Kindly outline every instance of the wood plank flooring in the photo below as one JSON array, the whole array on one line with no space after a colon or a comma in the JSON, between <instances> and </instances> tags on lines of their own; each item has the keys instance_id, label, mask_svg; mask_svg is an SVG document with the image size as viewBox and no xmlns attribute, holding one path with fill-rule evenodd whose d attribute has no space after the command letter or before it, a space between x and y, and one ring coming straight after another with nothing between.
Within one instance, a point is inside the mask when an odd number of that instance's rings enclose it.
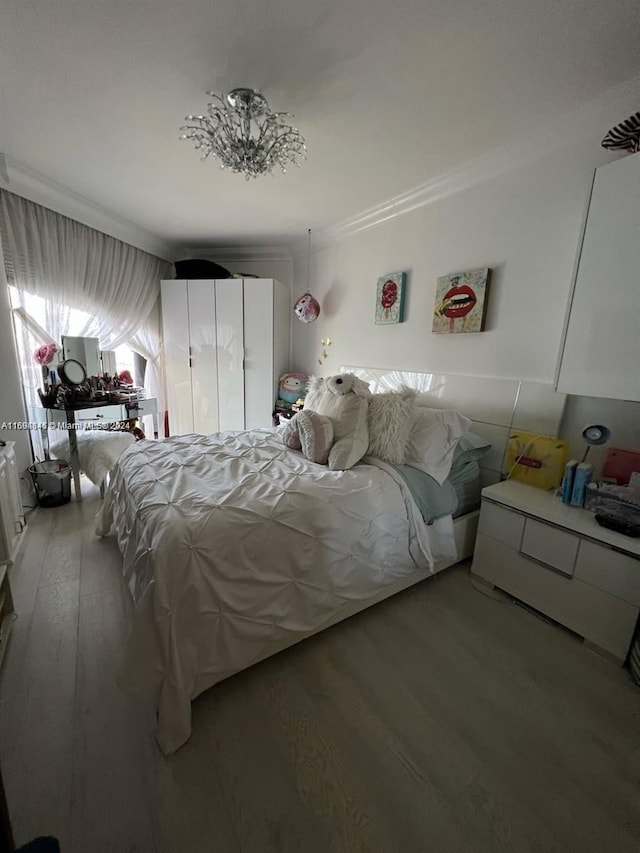
<instances>
[{"instance_id":1,"label":"wood plank flooring","mask_svg":"<svg viewBox=\"0 0 640 853\"><path fill-rule=\"evenodd\" d=\"M465 565L450 570L216 686L193 703L193 737L177 754L165 760L152 739L153 714L120 691L116 682L132 606L120 578L120 559L113 540L93 536L93 518L100 504L96 490L84 482L85 502L31 513L23 550L10 575L18 614L0 677L0 760L17 843L24 843L38 834L57 834L64 853L424 853L479 853L556 851L637 853L640 848L640 694L626 672L561 629L508 602L493 599L472 588Z\"/></svg>"}]
</instances>

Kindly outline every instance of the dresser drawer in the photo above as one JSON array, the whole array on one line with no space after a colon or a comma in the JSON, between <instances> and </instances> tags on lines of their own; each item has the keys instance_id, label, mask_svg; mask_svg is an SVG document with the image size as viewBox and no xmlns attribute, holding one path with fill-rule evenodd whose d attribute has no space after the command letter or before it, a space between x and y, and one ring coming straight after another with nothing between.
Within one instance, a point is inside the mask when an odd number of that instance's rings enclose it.
<instances>
[{"instance_id":1,"label":"dresser drawer","mask_svg":"<svg viewBox=\"0 0 640 853\"><path fill-rule=\"evenodd\" d=\"M575 570L575 577L580 579L621 599L640 607L640 560L587 540L581 540Z\"/></svg>"},{"instance_id":2,"label":"dresser drawer","mask_svg":"<svg viewBox=\"0 0 640 853\"><path fill-rule=\"evenodd\" d=\"M638 615L637 607L578 579L569 577L553 571L496 541L480 533L477 538L471 571L574 631L621 661L625 659L632 639Z\"/></svg>"},{"instance_id":3,"label":"dresser drawer","mask_svg":"<svg viewBox=\"0 0 640 853\"><path fill-rule=\"evenodd\" d=\"M533 519L527 518L520 548L521 553L557 571L569 576L573 574L580 539L571 533Z\"/></svg>"},{"instance_id":4,"label":"dresser drawer","mask_svg":"<svg viewBox=\"0 0 640 853\"><path fill-rule=\"evenodd\" d=\"M124 406L117 404L79 410L75 411L74 415L77 422L115 423L126 419L126 412Z\"/></svg>"},{"instance_id":5,"label":"dresser drawer","mask_svg":"<svg viewBox=\"0 0 640 853\"><path fill-rule=\"evenodd\" d=\"M519 549L525 522L524 517L520 514L483 499L482 503L478 530L486 535L515 549Z\"/></svg>"},{"instance_id":6,"label":"dresser drawer","mask_svg":"<svg viewBox=\"0 0 640 853\"><path fill-rule=\"evenodd\" d=\"M157 402L155 398L151 398L147 400L140 400L129 405L125 405L129 418L138 418L149 415L157 415Z\"/></svg>"}]
</instances>

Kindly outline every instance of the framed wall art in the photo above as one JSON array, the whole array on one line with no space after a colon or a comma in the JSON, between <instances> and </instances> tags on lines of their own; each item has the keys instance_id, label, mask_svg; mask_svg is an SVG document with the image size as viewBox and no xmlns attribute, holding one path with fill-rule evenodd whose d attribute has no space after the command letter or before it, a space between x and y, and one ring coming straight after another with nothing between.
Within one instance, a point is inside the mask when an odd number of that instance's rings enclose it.
<instances>
[{"instance_id":1,"label":"framed wall art","mask_svg":"<svg viewBox=\"0 0 640 853\"><path fill-rule=\"evenodd\" d=\"M404 316L404 307L406 276L406 272L396 272L380 277L377 282L375 324L390 324L403 322Z\"/></svg>"},{"instance_id":2,"label":"framed wall art","mask_svg":"<svg viewBox=\"0 0 640 853\"><path fill-rule=\"evenodd\" d=\"M492 269L484 268L450 275L438 278L432 329L434 333L442 334L476 332L484 331L489 287Z\"/></svg>"}]
</instances>

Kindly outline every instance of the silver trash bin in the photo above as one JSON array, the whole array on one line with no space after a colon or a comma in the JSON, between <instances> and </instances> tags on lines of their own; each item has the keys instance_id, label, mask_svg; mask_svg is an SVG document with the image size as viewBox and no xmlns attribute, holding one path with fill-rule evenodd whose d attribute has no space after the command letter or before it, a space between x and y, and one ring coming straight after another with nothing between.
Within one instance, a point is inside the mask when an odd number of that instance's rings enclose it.
<instances>
[{"instance_id":1,"label":"silver trash bin","mask_svg":"<svg viewBox=\"0 0 640 853\"><path fill-rule=\"evenodd\" d=\"M42 462L36 462L28 469L33 481L39 506L44 507L60 506L69 502L71 498L71 467L67 462L60 460L46 460Z\"/></svg>"}]
</instances>

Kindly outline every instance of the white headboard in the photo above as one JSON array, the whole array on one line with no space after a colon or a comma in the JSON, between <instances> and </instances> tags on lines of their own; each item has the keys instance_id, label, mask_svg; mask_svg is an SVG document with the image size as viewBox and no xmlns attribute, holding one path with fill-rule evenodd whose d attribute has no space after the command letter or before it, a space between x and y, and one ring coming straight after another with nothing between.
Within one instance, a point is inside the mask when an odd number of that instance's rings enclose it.
<instances>
[{"instance_id":1,"label":"white headboard","mask_svg":"<svg viewBox=\"0 0 640 853\"><path fill-rule=\"evenodd\" d=\"M372 392L395 390L407 386L429 394L435 407L458 409L474 422L473 430L492 444L491 450L481 462L483 485L498 482L505 472L509 436L514 431L524 431L538 435L558 436L566 395L557 393L551 384L521 380L428 373L350 366L342 366L341 371L353 373L368 383Z\"/></svg>"}]
</instances>

